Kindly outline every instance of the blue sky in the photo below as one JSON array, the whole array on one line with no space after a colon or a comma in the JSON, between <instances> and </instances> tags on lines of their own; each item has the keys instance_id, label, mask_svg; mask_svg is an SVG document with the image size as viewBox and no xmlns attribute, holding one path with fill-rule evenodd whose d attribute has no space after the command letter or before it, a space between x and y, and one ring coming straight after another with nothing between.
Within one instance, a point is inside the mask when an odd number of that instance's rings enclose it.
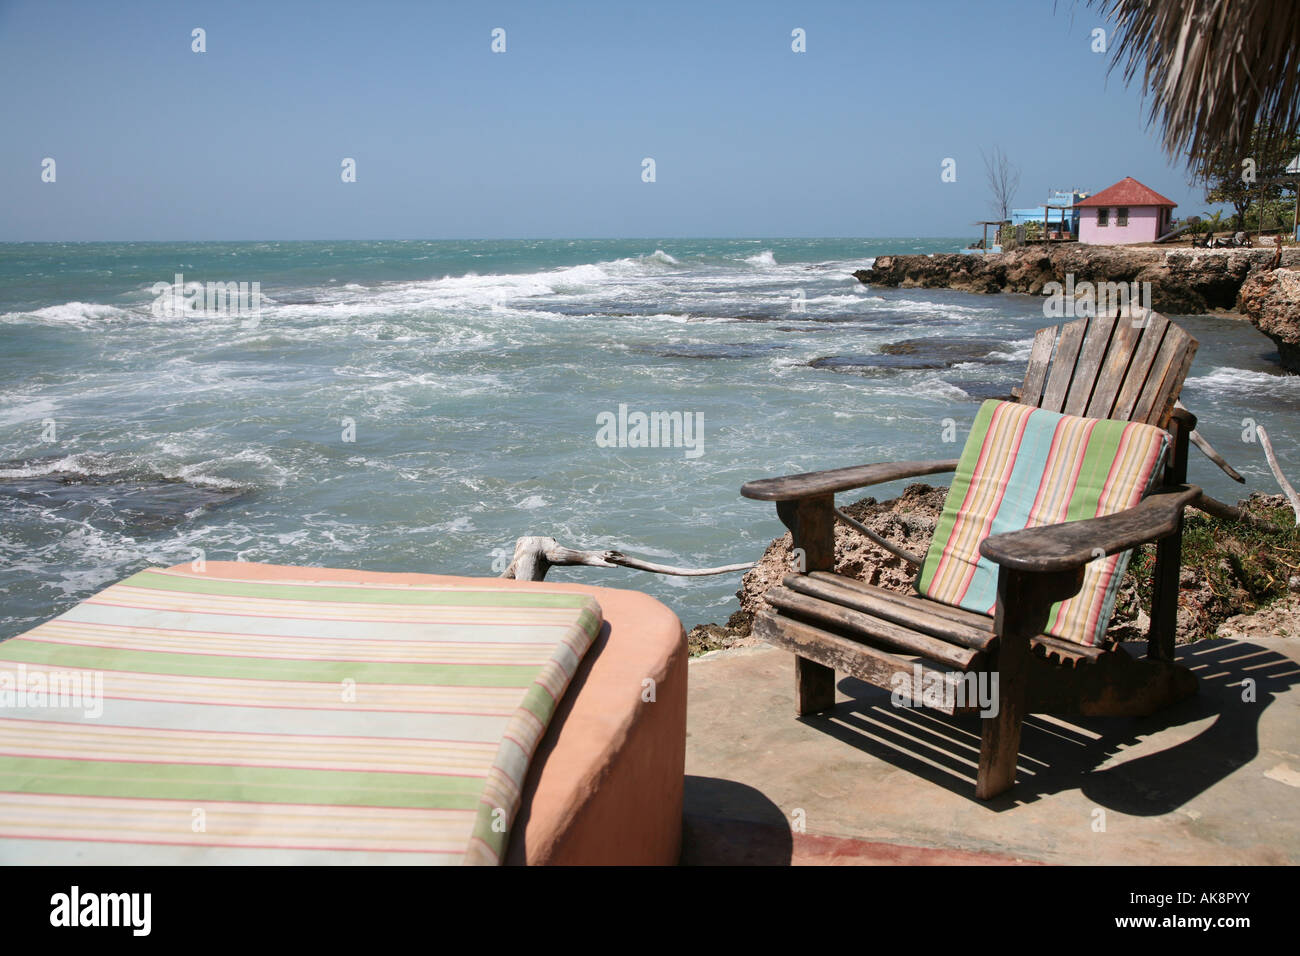
<instances>
[{"instance_id":1,"label":"blue sky","mask_svg":"<svg viewBox=\"0 0 1300 956\"><path fill-rule=\"evenodd\" d=\"M0 241L711 236L967 236L990 213L981 152L999 144L1023 171L1017 205L1042 203L1049 187L1102 188L1129 174L1179 203L1178 216L1208 208L1182 168L1164 158L1139 98L1091 47L1093 27L1106 26L1091 8L1065 0L915 0L883 2L510 2L184 2L0 0ZM339 179L344 157L357 160L357 182ZM957 160L957 182L940 182L945 157ZM206 30L207 53L190 50L194 27ZM491 52L492 29L506 30L506 53ZM40 181L44 158L56 160L56 183ZM656 182L641 181L644 157L656 160ZM794 28L805 30L807 53L791 51Z\"/></svg>"}]
</instances>

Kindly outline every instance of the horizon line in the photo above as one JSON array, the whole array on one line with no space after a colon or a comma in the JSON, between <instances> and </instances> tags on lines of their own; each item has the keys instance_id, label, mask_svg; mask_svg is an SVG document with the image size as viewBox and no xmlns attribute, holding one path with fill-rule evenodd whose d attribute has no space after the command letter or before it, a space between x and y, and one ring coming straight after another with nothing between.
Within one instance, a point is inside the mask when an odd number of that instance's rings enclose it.
<instances>
[{"instance_id":1,"label":"horizon line","mask_svg":"<svg viewBox=\"0 0 1300 956\"><path fill-rule=\"evenodd\" d=\"M902 239L967 239L960 235L910 235L901 234L874 236L833 236L811 235L800 236L754 235L705 235L588 236L455 237L449 238L385 238L363 237L301 238L177 239L0 239L0 245L85 244L129 243L148 244L193 243L340 242L470 242L609 241L782 241L817 240L840 241L872 241Z\"/></svg>"}]
</instances>

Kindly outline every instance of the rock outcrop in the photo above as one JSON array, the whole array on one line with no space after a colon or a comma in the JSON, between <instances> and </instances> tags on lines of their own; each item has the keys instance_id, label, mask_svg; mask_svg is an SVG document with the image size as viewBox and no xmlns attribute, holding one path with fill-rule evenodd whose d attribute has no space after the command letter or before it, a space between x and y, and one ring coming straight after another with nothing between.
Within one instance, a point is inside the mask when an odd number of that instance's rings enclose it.
<instances>
[{"instance_id":1,"label":"rock outcrop","mask_svg":"<svg viewBox=\"0 0 1300 956\"><path fill-rule=\"evenodd\" d=\"M1274 341L1277 346L1283 366L1293 372L1300 372L1300 271L1293 269L1279 269L1275 271L1262 271L1251 274L1240 289L1240 309L1260 331Z\"/></svg>"},{"instance_id":2,"label":"rock outcrop","mask_svg":"<svg viewBox=\"0 0 1300 956\"><path fill-rule=\"evenodd\" d=\"M949 254L880 256L870 268L853 273L863 283L894 288L943 288L982 293L1007 292L1040 295L1049 282L1065 283L1071 274L1075 282L1151 283L1151 308L1167 314L1200 314L1216 309L1237 308L1239 290L1250 275L1264 270L1273 259L1273 248L1213 250L1130 248L1071 244L1026 246L1003 254ZM1282 265L1300 268L1300 249L1285 250Z\"/></svg>"}]
</instances>

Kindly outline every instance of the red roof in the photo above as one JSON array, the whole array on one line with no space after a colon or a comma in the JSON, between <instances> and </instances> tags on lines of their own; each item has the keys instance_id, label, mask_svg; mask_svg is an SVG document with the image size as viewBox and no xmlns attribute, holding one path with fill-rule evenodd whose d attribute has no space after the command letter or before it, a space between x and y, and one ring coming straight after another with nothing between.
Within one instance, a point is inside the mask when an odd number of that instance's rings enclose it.
<instances>
[{"instance_id":1,"label":"red roof","mask_svg":"<svg viewBox=\"0 0 1300 956\"><path fill-rule=\"evenodd\" d=\"M1176 207L1176 203L1157 193L1131 177L1127 177L1117 183L1077 203L1081 207L1120 206L1132 207L1141 206L1163 206Z\"/></svg>"}]
</instances>

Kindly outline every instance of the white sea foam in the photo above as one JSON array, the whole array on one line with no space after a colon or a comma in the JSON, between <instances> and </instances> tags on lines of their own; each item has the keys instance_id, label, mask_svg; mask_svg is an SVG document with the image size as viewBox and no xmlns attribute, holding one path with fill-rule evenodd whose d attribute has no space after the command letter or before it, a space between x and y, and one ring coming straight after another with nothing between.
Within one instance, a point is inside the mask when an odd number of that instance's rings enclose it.
<instances>
[{"instance_id":1,"label":"white sea foam","mask_svg":"<svg viewBox=\"0 0 1300 956\"><path fill-rule=\"evenodd\" d=\"M54 415L59 406L58 402L48 399L41 399L15 404L9 408L0 411L0 427L7 427L28 423L34 426L39 426L42 421Z\"/></svg>"},{"instance_id":2,"label":"white sea foam","mask_svg":"<svg viewBox=\"0 0 1300 956\"><path fill-rule=\"evenodd\" d=\"M1007 361L1027 360L1032 350L1033 338L1027 338L1019 341L1009 343L1006 349L995 350L990 352L987 357L991 359Z\"/></svg>"},{"instance_id":3,"label":"white sea foam","mask_svg":"<svg viewBox=\"0 0 1300 956\"><path fill-rule=\"evenodd\" d=\"M131 313L111 305L75 301L46 307L29 312L12 312L0 314L0 323L11 324L33 324L66 325L86 327L112 319L123 319L131 317Z\"/></svg>"},{"instance_id":4,"label":"white sea foam","mask_svg":"<svg viewBox=\"0 0 1300 956\"><path fill-rule=\"evenodd\" d=\"M1185 383L1189 386L1211 390L1247 391L1254 394L1293 398L1300 397L1300 376L1269 373L1236 368L1219 366L1212 369L1208 374L1189 378Z\"/></svg>"},{"instance_id":5,"label":"white sea foam","mask_svg":"<svg viewBox=\"0 0 1300 956\"><path fill-rule=\"evenodd\" d=\"M953 317L968 316L991 317L999 315L1000 311L996 307L970 306L947 302L939 302L920 300L902 299L900 300L886 300L884 307L892 311L916 314L928 314L940 317Z\"/></svg>"},{"instance_id":6,"label":"white sea foam","mask_svg":"<svg viewBox=\"0 0 1300 956\"><path fill-rule=\"evenodd\" d=\"M247 483L205 473L202 465L179 465L163 460L136 456L129 453L106 454L100 453L77 453L68 455L30 460L21 465L0 469L0 479L40 478L60 474L81 475L100 478L115 476L185 481L193 485L222 490L239 490L249 488ZM232 460L244 461L259 457L256 453L246 450L234 456ZM263 463L270 461L264 453L260 459Z\"/></svg>"},{"instance_id":7,"label":"white sea foam","mask_svg":"<svg viewBox=\"0 0 1300 956\"><path fill-rule=\"evenodd\" d=\"M969 399L970 395L957 385L944 379L934 376L903 386L896 391L900 395L909 395L939 401L961 401Z\"/></svg>"},{"instance_id":8,"label":"white sea foam","mask_svg":"<svg viewBox=\"0 0 1300 956\"><path fill-rule=\"evenodd\" d=\"M313 302L286 302L264 309L263 326L321 317L336 321L368 316L406 316L500 311L509 314L532 313L541 301L640 304L663 301L666 296L691 298L696 288L698 300L719 303L719 289L736 289L735 304L753 304L755 276L752 272L719 270L681 274L682 262L660 248L647 255L523 273L468 273L436 279L385 283L369 288L354 284L311 291ZM801 282L810 279L806 264L779 268L769 249L742 260L770 271L770 278ZM662 281L671 273L675 286L666 288Z\"/></svg>"}]
</instances>

